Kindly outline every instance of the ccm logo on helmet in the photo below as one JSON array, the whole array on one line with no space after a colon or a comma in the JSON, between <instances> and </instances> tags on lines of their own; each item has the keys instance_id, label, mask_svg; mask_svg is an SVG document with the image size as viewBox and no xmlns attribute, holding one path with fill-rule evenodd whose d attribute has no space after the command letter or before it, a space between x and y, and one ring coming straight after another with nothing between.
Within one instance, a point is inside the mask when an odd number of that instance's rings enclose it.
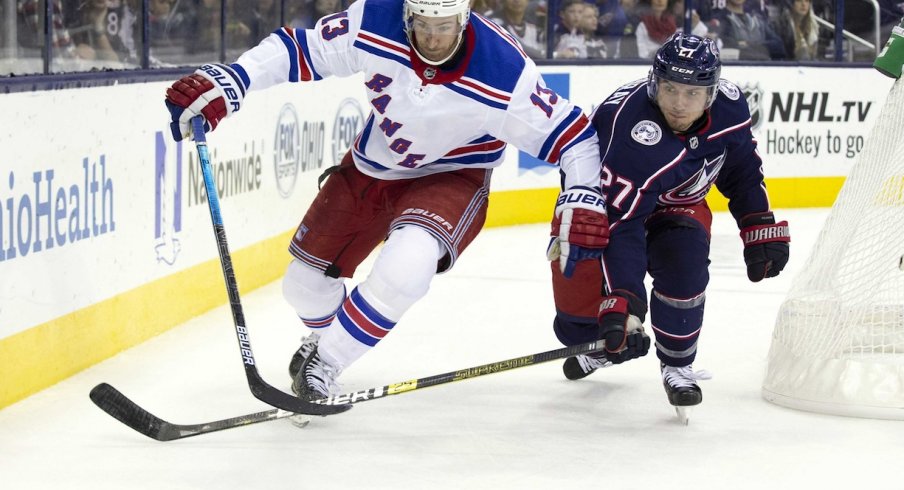
<instances>
[{"instance_id":1,"label":"ccm logo on helmet","mask_svg":"<svg viewBox=\"0 0 904 490\"><path fill-rule=\"evenodd\" d=\"M684 74L692 74L694 70L690 69L682 68L674 66L671 66L670 69L677 72Z\"/></svg>"}]
</instances>

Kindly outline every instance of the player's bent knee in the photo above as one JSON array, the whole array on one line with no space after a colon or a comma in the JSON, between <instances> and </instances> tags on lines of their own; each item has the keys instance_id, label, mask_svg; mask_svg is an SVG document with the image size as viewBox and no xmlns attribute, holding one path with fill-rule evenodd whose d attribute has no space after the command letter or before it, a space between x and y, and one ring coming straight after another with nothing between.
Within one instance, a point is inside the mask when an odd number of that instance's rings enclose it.
<instances>
[{"instance_id":1,"label":"player's bent knee","mask_svg":"<svg viewBox=\"0 0 904 490\"><path fill-rule=\"evenodd\" d=\"M599 336L599 328L595 318L579 319L575 318L569 319L565 318L561 315L557 315L554 319L553 324L553 328L556 335L559 340L563 345L570 346L598 340Z\"/></svg>"},{"instance_id":2,"label":"player's bent knee","mask_svg":"<svg viewBox=\"0 0 904 490\"><path fill-rule=\"evenodd\" d=\"M368 278L359 286L359 290L367 301L372 304L387 317L397 319L413 304L426 295L433 277L436 273L438 261L446 251L436 238L421 228L414 226L406 226L393 231L383 247Z\"/></svg>"},{"instance_id":3,"label":"player's bent knee","mask_svg":"<svg viewBox=\"0 0 904 490\"><path fill-rule=\"evenodd\" d=\"M390 236L381 252L372 274L386 286L404 295L421 297L426 294L433 276L435 275L438 261L445 252L438 240L426 231L416 226L407 226L394 231Z\"/></svg>"},{"instance_id":4,"label":"player's bent knee","mask_svg":"<svg viewBox=\"0 0 904 490\"><path fill-rule=\"evenodd\" d=\"M312 318L324 316L334 312L343 301L346 294L343 280L326 276L322 271L315 269L296 259L290 263L283 278L282 287L284 297L302 318Z\"/></svg>"}]
</instances>

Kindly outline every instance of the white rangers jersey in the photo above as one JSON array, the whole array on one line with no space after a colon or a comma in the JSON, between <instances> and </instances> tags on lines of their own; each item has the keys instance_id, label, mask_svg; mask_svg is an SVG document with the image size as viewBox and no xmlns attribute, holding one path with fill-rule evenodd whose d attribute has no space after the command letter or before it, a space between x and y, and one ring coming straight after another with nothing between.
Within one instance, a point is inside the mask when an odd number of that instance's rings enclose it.
<instances>
[{"instance_id":1,"label":"white rangers jersey","mask_svg":"<svg viewBox=\"0 0 904 490\"><path fill-rule=\"evenodd\" d=\"M559 164L566 175L564 185L568 188L578 185L597 188L600 176L600 160L596 133L581 110L546 87L536 66L508 33L482 16L472 13L465 34L465 52L454 68L443 71L424 63L413 53L403 28L403 0L358 0L345 11L321 18L312 30L280 28L232 64L247 90L261 90L282 82L316 81L329 76L348 76L362 71L371 112L351 149L356 166L370 177L389 180L410 178L465 168L493 168L502 162L507 142L547 162Z\"/></svg>"}]
</instances>

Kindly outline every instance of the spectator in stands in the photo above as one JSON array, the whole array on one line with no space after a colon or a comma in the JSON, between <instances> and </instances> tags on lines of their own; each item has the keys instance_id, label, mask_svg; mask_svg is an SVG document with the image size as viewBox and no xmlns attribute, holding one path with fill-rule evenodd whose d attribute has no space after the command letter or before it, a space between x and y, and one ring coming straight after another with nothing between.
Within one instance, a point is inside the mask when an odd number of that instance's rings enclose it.
<instances>
[{"instance_id":1,"label":"spectator in stands","mask_svg":"<svg viewBox=\"0 0 904 490\"><path fill-rule=\"evenodd\" d=\"M236 4L236 14L240 18L242 23L249 28L248 40L251 42L245 47L250 48L258 43L276 29L280 27L279 0L252 0L250 8L246 5L240 5Z\"/></svg>"},{"instance_id":2,"label":"spectator in stands","mask_svg":"<svg viewBox=\"0 0 904 490\"><path fill-rule=\"evenodd\" d=\"M105 0L87 0L79 4L75 12L78 21L71 29L76 48L81 58L102 61L134 61L138 58L135 49L135 42L131 35L134 31L134 23L137 17L128 4L118 0L111 1Z\"/></svg>"},{"instance_id":3,"label":"spectator in stands","mask_svg":"<svg viewBox=\"0 0 904 490\"><path fill-rule=\"evenodd\" d=\"M220 49L223 40L221 30L221 0L195 0L196 23L197 27L195 37L187 46L188 50L192 53L217 53ZM241 14L247 7L246 0L226 0L226 38L227 58L230 51L241 53L259 40L252 40L252 28L246 23L247 19Z\"/></svg>"},{"instance_id":4,"label":"spectator in stands","mask_svg":"<svg viewBox=\"0 0 904 490\"><path fill-rule=\"evenodd\" d=\"M791 60L813 60L818 59L819 37L819 27L814 17L810 0L785 0L778 15L771 22L773 28L782 40L787 57Z\"/></svg>"},{"instance_id":5,"label":"spectator in stands","mask_svg":"<svg viewBox=\"0 0 904 490\"><path fill-rule=\"evenodd\" d=\"M44 0L18 0L16 9L17 15L17 41L20 47L34 51L26 54L27 58L35 56L44 45L44 20L45 4ZM78 57L69 31L67 27L67 17L64 13L63 5L60 0L51 0L52 16L51 22L52 30L51 34L53 53L54 57L73 58Z\"/></svg>"},{"instance_id":6,"label":"spectator in stands","mask_svg":"<svg viewBox=\"0 0 904 490\"><path fill-rule=\"evenodd\" d=\"M640 18L636 33L638 56L645 59L651 59L660 46L677 30L676 17L668 10L669 0L646 0L646 4L642 8Z\"/></svg>"},{"instance_id":7,"label":"spectator in stands","mask_svg":"<svg viewBox=\"0 0 904 490\"><path fill-rule=\"evenodd\" d=\"M554 58L561 59L580 59L588 57L583 33L580 29L581 23L581 19L585 13L583 0L564 0L561 4L559 14L560 18L560 22L556 30L556 45L554 53Z\"/></svg>"},{"instance_id":8,"label":"spectator in stands","mask_svg":"<svg viewBox=\"0 0 904 490\"><path fill-rule=\"evenodd\" d=\"M599 31L599 8L594 4L586 3L584 6L584 13L580 24L584 39L588 59L604 59L608 57L607 46L606 41Z\"/></svg>"},{"instance_id":9,"label":"spectator in stands","mask_svg":"<svg viewBox=\"0 0 904 490\"><path fill-rule=\"evenodd\" d=\"M702 21L707 24L711 33L716 33L720 31L720 24L718 18L721 12L726 9L727 0L696 0L693 7L697 9ZM771 19L778 14L778 7L776 3L785 0L748 0L744 5L744 12L754 12L761 15L767 19Z\"/></svg>"},{"instance_id":10,"label":"spectator in stands","mask_svg":"<svg viewBox=\"0 0 904 490\"><path fill-rule=\"evenodd\" d=\"M714 36L710 36L709 28L701 19L700 15L696 9L691 9L691 34L701 37L716 37ZM675 19L678 30L683 31L684 24L685 6L684 0L672 0L671 11Z\"/></svg>"},{"instance_id":11,"label":"spectator in stands","mask_svg":"<svg viewBox=\"0 0 904 490\"><path fill-rule=\"evenodd\" d=\"M173 3L177 0L149 0L149 40L152 51L156 49L175 48L180 52L184 51L185 37L188 31L191 17L183 1L179 7Z\"/></svg>"},{"instance_id":12,"label":"spectator in stands","mask_svg":"<svg viewBox=\"0 0 904 490\"><path fill-rule=\"evenodd\" d=\"M295 28L300 28L309 29L314 27L315 23L325 16L334 13L342 11L343 8L341 0L305 0L303 6L296 12L296 16L291 18L290 25Z\"/></svg>"},{"instance_id":13,"label":"spectator in stands","mask_svg":"<svg viewBox=\"0 0 904 490\"><path fill-rule=\"evenodd\" d=\"M628 20L619 0L596 0L598 22L597 33L605 37L621 36L623 33Z\"/></svg>"},{"instance_id":14,"label":"spectator in stands","mask_svg":"<svg viewBox=\"0 0 904 490\"><path fill-rule=\"evenodd\" d=\"M761 10L753 9L745 12L745 3L749 0L726 0L725 9L714 12L714 17L718 20L719 30L718 34L722 41L725 49L737 49L738 59L755 61L776 60L786 59L785 50L781 40L772 28ZM752 0L758 4L759 0Z\"/></svg>"},{"instance_id":15,"label":"spectator in stands","mask_svg":"<svg viewBox=\"0 0 904 490\"><path fill-rule=\"evenodd\" d=\"M495 15L496 9L496 0L471 0L471 11L483 15L487 17L491 17Z\"/></svg>"},{"instance_id":16,"label":"spectator in stands","mask_svg":"<svg viewBox=\"0 0 904 490\"><path fill-rule=\"evenodd\" d=\"M312 8L306 1L296 1L286 2L285 7L285 24L290 27L295 28L303 25L307 25L311 23L309 10Z\"/></svg>"},{"instance_id":17,"label":"spectator in stands","mask_svg":"<svg viewBox=\"0 0 904 490\"><path fill-rule=\"evenodd\" d=\"M528 0L500 0L500 10L490 18L512 34L521 44L528 56L534 59L545 59L546 47L545 29L527 20L525 16L528 5Z\"/></svg>"},{"instance_id":18,"label":"spectator in stands","mask_svg":"<svg viewBox=\"0 0 904 490\"><path fill-rule=\"evenodd\" d=\"M622 32L621 38L618 43L614 54L610 53L614 58L631 59L638 58L636 35L636 31L640 21L640 16L641 10L637 0L619 0L619 4L626 17L626 23Z\"/></svg>"},{"instance_id":19,"label":"spectator in stands","mask_svg":"<svg viewBox=\"0 0 904 490\"><path fill-rule=\"evenodd\" d=\"M701 19L704 23L708 23L712 17L712 11L716 8L716 4L721 1L724 5L724 0L694 0L693 4L693 8L697 11Z\"/></svg>"},{"instance_id":20,"label":"spectator in stands","mask_svg":"<svg viewBox=\"0 0 904 490\"><path fill-rule=\"evenodd\" d=\"M346 8L343 4L342 0L314 0L314 10L316 14L322 17L330 14L342 11ZM348 3L353 3L354 0L350 0Z\"/></svg>"},{"instance_id":21,"label":"spectator in stands","mask_svg":"<svg viewBox=\"0 0 904 490\"><path fill-rule=\"evenodd\" d=\"M186 48L189 53L198 54L203 53L211 55L218 53L221 40L220 23L220 0L192 0L194 4L194 25L194 39L187 43Z\"/></svg>"},{"instance_id":22,"label":"spectator in stands","mask_svg":"<svg viewBox=\"0 0 904 490\"><path fill-rule=\"evenodd\" d=\"M527 20L543 28L545 34L548 21L548 7L547 0L529 0L527 10L525 17Z\"/></svg>"}]
</instances>

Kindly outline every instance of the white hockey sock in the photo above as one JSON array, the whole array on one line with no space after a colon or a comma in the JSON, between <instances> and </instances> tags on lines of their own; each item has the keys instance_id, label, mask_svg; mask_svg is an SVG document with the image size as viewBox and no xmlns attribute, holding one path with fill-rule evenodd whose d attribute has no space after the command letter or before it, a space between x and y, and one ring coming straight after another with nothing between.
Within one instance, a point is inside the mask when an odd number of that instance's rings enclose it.
<instances>
[{"instance_id":1,"label":"white hockey sock","mask_svg":"<svg viewBox=\"0 0 904 490\"><path fill-rule=\"evenodd\" d=\"M283 279L283 294L288 303L292 306L305 325L314 330L322 333L332 323L336 313L346 296L346 292L343 280L326 276L322 272L311 267L296 259L290 263Z\"/></svg>"},{"instance_id":2,"label":"white hockey sock","mask_svg":"<svg viewBox=\"0 0 904 490\"><path fill-rule=\"evenodd\" d=\"M396 230L392 233L381 251L368 278L352 291L341 307L331 328L321 337L318 350L327 362L344 369L360 357L384 337L412 305L427 293L431 281L436 272L437 262L446 251L437 239L421 228L414 226L407 226Z\"/></svg>"}]
</instances>

